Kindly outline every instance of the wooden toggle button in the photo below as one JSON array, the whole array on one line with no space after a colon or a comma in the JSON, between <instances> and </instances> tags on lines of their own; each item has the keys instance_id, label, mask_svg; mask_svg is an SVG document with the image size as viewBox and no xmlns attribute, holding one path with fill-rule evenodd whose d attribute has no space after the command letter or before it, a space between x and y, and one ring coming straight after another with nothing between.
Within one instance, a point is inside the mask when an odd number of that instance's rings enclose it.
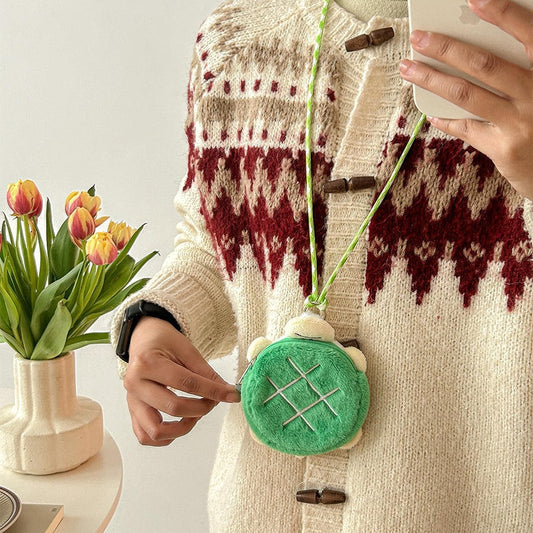
<instances>
[{"instance_id":1,"label":"wooden toggle button","mask_svg":"<svg viewBox=\"0 0 533 533\"><path fill-rule=\"evenodd\" d=\"M342 193L350 191L356 191L375 187L375 178L371 176L361 176L357 177L353 177L348 180L342 179L330 181L325 183L324 189L327 194Z\"/></svg>"},{"instance_id":2,"label":"wooden toggle button","mask_svg":"<svg viewBox=\"0 0 533 533\"><path fill-rule=\"evenodd\" d=\"M296 498L299 503L318 504L323 504L327 505L343 503L346 501L346 496L343 491L328 489L323 489L322 491L315 489L309 489L305 490L297 491Z\"/></svg>"},{"instance_id":3,"label":"wooden toggle button","mask_svg":"<svg viewBox=\"0 0 533 533\"><path fill-rule=\"evenodd\" d=\"M370 34L363 34L350 39L345 43L346 51L349 52L357 51L372 46L378 46L390 40L394 37L394 31L392 27L386 27L370 32Z\"/></svg>"},{"instance_id":4,"label":"wooden toggle button","mask_svg":"<svg viewBox=\"0 0 533 533\"><path fill-rule=\"evenodd\" d=\"M360 349L360 346L358 341L354 338L355 339L351 339L344 341L340 341L340 344L346 348L347 347L354 347L358 349Z\"/></svg>"}]
</instances>

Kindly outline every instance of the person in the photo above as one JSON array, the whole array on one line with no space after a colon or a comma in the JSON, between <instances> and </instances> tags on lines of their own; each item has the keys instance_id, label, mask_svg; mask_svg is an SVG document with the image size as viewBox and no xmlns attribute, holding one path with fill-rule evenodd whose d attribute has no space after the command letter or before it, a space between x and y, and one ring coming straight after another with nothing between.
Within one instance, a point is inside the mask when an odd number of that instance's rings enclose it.
<instances>
[{"instance_id":1,"label":"person","mask_svg":"<svg viewBox=\"0 0 533 533\"><path fill-rule=\"evenodd\" d=\"M169 312L180 328L152 315L143 317L132 332L128 365L122 365L133 429L141 444L164 447L187 433L220 402L232 403L221 433L209 494L210 527L215 533L268 532L533 532L533 334L533 247L533 71L515 67L482 50L438 34L409 33L405 0L336 0L329 8L315 92L313 125L314 213L321 280L329 276L393 169L419 117L412 100L412 84L423 87L490 121L430 119L414 144L398 178L355 251L330 289L325 317L341 342L356 338L367 359L371 401L361 440L354 448L300 458L258 444L251 436L234 386L217 375L207 362L236 350L240 375L245 371L247 346L258 336L279 339L288 320L300 314L311 288L305 176L304 136L308 79L323 0L230 0L221 4L200 28L191 67L186 130L189 143L188 172L175 199L180 221L174 250L146 288L128 299L113 319L112 338L116 344L124 310L139 300L150 301ZM470 0L469 7L480 17L514 35L533 61L533 11L509 0ZM409 59L409 43L424 55L454 66L503 93L499 96ZM332 505L301 503L294 497L299 488L322 490L328 487L344 491L346 502ZM354 52L344 50L346 39L391 26L395 38ZM181 398L167 387L198 396ZM177 418L164 422L161 412Z\"/></svg>"}]
</instances>

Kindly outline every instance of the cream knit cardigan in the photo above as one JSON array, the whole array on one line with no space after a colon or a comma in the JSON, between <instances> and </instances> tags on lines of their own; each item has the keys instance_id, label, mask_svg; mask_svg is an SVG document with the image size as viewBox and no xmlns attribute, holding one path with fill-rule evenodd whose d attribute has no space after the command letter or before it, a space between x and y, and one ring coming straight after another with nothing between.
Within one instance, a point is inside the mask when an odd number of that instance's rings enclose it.
<instances>
[{"instance_id":1,"label":"cream knit cardigan","mask_svg":"<svg viewBox=\"0 0 533 533\"><path fill-rule=\"evenodd\" d=\"M299 459L264 448L251 439L240 405L232 405L223 427L209 494L210 524L214 533L355 533L489 533L533 532L533 361L532 204L520 198L487 160L469 147L428 127L413 148L413 153L361 246L355 251L329 293L328 319L340 340L357 337L367 358L371 400L361 442L352 450ZM127 301L114 318L112 334L115 343L123 307L142 298L161 304L174 314L188 337L209 360L236 351L242 373L248 343L258 336L279 337L287 321L300 313L309 286L302 141L308 74L322 0L225 1L201 27L192 64L187 131L190 143L189 171L175 202L181 216L175 250L146 288ZM318 237L324 276L333 269L388 176L419 115L411 103L411 90L398 75L398 61L409 55L407 20L375 17L364 24L332 2L316 91L314 145ZM344 489L348 497L345 505L317 506L296 503L296 489L328 487ZM349 54L342 47L347 38L392 24L397 36L384 45ZM326 195L322 187L326 180L374 175L379 186L373 190Z\"/></svg>"}]
</instances>

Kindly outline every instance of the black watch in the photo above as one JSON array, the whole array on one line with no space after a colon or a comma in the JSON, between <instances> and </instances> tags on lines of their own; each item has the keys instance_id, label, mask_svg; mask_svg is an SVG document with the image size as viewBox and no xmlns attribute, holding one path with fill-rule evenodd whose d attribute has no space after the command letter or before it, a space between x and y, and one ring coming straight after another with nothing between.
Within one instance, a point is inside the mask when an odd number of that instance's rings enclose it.
<instances>
[{"instance_id":1,"label":"black watch","mask_svg":"<svg viewBox=\"0 0 533 533\"><path fill-rule=\"evenodd\" d=\"M181 332L181 328L172 314L164 308L151 302L141 300L130 306L125 311L115 355L127 363L129 362L129 347L133 330L141 318L147 316L158 318L168 322Z\"/></svg>"}]
</instances>

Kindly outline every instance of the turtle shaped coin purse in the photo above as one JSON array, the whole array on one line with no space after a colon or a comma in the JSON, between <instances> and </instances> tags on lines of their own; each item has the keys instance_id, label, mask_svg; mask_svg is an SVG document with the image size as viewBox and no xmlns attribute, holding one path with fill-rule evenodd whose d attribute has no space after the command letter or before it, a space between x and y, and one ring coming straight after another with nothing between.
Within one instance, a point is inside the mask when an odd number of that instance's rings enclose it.
<instances>
[{"instance_id":1,"label":"turtle shaped coin purse","mask_svg":"<svg viewBox=\"0 0 533 533\"><path fill-rule=\"evenodd\" d=\"M284 337L274 342L262 337L253 341L248 350L249 366L240 381L242 407L253 437L262 444L284 453L301 456L322 454L340 448L350 448L359 441L369 405L369 387L366 375L366 360L362 352L354 347L345 348L335 340L334 330L327 322L315 314L310 312L293 319L287 324Z\"/></svg>"}]
</instances>

